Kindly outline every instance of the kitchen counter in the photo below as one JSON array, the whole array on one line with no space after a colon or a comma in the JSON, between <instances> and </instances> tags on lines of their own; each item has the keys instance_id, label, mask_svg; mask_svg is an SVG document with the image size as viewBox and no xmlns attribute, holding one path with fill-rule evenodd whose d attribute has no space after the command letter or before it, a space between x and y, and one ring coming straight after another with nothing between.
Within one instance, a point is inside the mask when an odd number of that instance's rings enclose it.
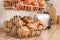
<instances>
[{"instance_id":1,"label":"kitchen counter","mask_svg":"<svg viewBox=\"0 0 60 40\"><path fill-rule=\"evenodd\" d=\"M7 36L6 33L5 34L3 28L0 28L0 40L60 40L60 35L59 37L60 33L60 26L54 25L53 24L49 30L48 29L44 30L43 29L40 36L33 37L23 38L18 38Z\"/></svg>"}]
</instances>

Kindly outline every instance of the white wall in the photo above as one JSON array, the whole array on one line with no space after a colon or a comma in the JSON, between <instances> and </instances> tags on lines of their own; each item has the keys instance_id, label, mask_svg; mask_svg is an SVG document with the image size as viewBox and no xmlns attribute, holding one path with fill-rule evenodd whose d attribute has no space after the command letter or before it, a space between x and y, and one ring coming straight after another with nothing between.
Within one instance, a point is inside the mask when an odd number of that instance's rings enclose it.
<instances>
[{"instance_id":1,"label":"white wall","mask_svg":"<svg viewBox=\"0 0 60 40\"><path fill-rule=\"evenodd\" d=\"M60 15L60 0L51 0L51 1L53 4L55 6L57 15Z\"/></svg>"}]
</instances>

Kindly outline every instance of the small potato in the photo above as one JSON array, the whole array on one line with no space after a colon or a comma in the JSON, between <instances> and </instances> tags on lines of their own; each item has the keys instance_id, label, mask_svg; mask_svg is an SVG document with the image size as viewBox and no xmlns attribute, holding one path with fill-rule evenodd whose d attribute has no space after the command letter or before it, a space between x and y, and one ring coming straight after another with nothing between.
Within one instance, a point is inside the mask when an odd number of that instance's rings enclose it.
<instances>
[{"instance_id":1,"label":"small potato","mask_svg":"<svg viewBox=\"0 0 60 40\"><path fill-rule=\"evenodd\" d=\"M8 35L12 35L11 34L10 32L12 31L8 28L4 28L4 32Z\"/></svg>"},{"instance_id":2,"label":"small potato","mask_svg":"<svg viewBox=\"0 0 60 40\"><path fill-rule=\"evenodd\" d=\"M29 33L29 29L25 26L23 26L17 30L18 32L18 36L21 37L27 37Z\"/></svg>"},{"instance_id":3,"label":"small potato","mask_svg":"<svg viewBox=\"0 0 60 40\"><path fill-rule=\"evenodd\" d=\"M37 29L37 26L32 23L28 23L27 25L29 29Z\"/></svg>"},{"instance_id":4,"label":"small potato","mask_svg":"<svg viewBox=\"0 0 60 40\"><path fill-rule=\"evenodd\" d=\"M39 30L44 29L47 27L43 25L39 25L38 28Z\"/></svg>"},{"instance_id":5,"label":"small potato","mask_svg":"<svg viewBox=\"0 0 60 40\"><path fill-rule=\"evenodd\" d=\"M24 22L29 23L31 23L35 21L33 20L29 20L29 19Z\"/></svg>"},{"instance_id":6,"label":"small potato","mask_svg":"<svg viewBox=\"0 0 60 40\"><path fill-rule=\"evenodd\" d=\"M35 37L35 31L30 31L29 34L29 36L33 37L34 35Z\"/></svg>"},{"instance_id":7,"label":"small potato","mask_svg":"<svg viewBox=\"0 0 60 40\"><path fill-rule=\"evenodd\" d=\"M25 16L21 19L25 22L28 23L34 22L34 21L31 17L27 16Z\"/></svg>"},{"instance_id":8,"label":"small potato","mask_svg":"<svg viewBox=\"0 0 60 40\"><path fill-rule=\"evenodd\" d=\"M38 36L40 35L41 31L35 31L35 35Z\"/></svg>"},{"instance_id":9,"label":"small potato","mask_svg":"<svg viewBox=\"0 0 60 40\"><path fill-rule=\"evenodd\" d=\"M5 21L4 25L6 26L4 27L11 29L13 25L12 22L8 21Z\"/></svg>"},{"instance_id":10,"label":"small potato","mask_svg":"<svg viewBox=\"0 0 60 40\"><path fill-rule=\"evenodd\" d=\"M43 25L44 24L41 20L37 20L34 22L38 24L36 25Z\"/></svg>"},{"instance_id":11,"label":"small potato","mask_svg":"<svg viewBox=\"0 0 60 40\"><path fill-rule=\"evenodd\" d=\"M16 26L14 26L11 31L11 35L14 36L16 36L17 32L17 30Z\"/></svg>"},{"instance_id":12,"label":"small potato","mask_svg":"<svg viewBox=\"0 0 60 40\"><path fill-rule=\"evenodd\" d=\"M4 28L4 32L9 33L10 33L11 30L8 28Z\"/></svg>"},{"instance_id":13,"label":"small potato","mask_svg":"<svg viewBox=\"0 0 60 40\"><path fill-rule=\"evenodd\" d=\"M18 27L23 26L21 25L25 25L25 24L21 19L19 16L15 16L13 19L14 26L15 25Z\"/></svg>"},{"instance_id":14,"label":"small potato","mask_svg":"<svg viewBox=\"0 0 60 40\"><path fill-rule=\"evenodd\" d=\"M8 22L8 28L11 29L12 29L13 26L12 22Z\"/></svg>"}]
</instances>

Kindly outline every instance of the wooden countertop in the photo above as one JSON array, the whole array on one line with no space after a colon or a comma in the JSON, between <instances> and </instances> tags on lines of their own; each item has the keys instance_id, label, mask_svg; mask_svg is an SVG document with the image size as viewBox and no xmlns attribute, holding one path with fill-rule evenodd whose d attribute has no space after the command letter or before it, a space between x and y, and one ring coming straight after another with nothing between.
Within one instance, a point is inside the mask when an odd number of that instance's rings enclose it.
<instances>
[{"instance_id":1,"label":"wooden countertop","mask_svg":"<svg viewBox=\"0 0 60 40\"><path fill-rule=\"evenodd\" d=\"M54 25L53 24L49 30L48 29L44 30L43 29L40 36L25 38L17 38L8 36L7 37L5 32L4 34L4 29L2 28L0 28L0 40L60 40L60 26Z\"/></svg>"}]
</instances>

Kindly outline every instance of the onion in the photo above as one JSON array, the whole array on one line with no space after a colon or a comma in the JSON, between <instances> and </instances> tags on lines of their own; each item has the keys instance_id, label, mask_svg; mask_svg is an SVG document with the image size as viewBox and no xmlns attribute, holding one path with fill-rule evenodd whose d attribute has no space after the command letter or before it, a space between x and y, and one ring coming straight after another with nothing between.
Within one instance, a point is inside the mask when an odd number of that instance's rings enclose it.
<instances>
[{"instance_id":1,"label":"onion","mask_svg":"<svg viewBox=\"0 0 60 40\"><path fill-rule=\"evenodd\" d=\"M41 0L39 3L39 5L40 7L44 7L45 5L45 1Z\"/></svg>"},{"instance_id":2,"label":"onion","mask_svg":"<svg viewBox=\"0 0 60 40\"><path fill-rule=\"evenodd\" d=\"M24 0L25 4L30 4L34 2L36 0Z\"/></svg>"},{"instance_id":3,"label":"onion","mask_svg":"<svg viewBox=\"0 0 60 40\"><path fill-rule=\"evenodd\" d=\"M39 6L39 5L37 1L36 1L31 4L34 6Z\"/></svg>"},{"instance_id":4,"label":"onion","mask_svg":"<svg viewBox=\"0 0 60 40\"><path fill-rule=\"evenodd\" d=\"M19 10L25 9L24 8L23 3L22 2L18 2L20 3L16 4L16 8Z\"/></svg>"}]
</instances>

